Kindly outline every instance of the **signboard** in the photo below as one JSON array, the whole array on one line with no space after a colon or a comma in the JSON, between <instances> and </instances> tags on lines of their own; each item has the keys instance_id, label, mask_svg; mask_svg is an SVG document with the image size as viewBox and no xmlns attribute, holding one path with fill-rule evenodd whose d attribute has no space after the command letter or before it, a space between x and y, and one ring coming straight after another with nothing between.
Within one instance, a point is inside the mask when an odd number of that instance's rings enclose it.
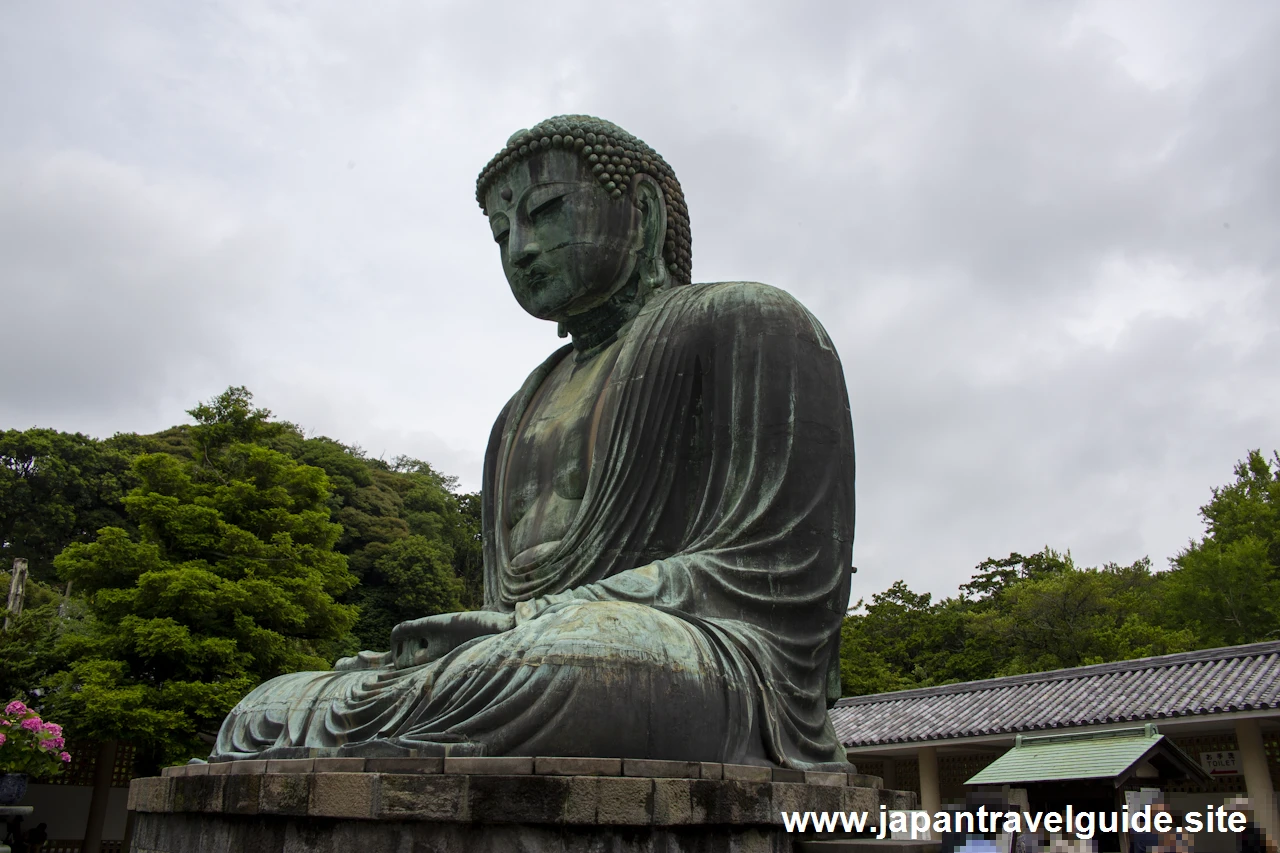
<instances>
[{"instance_id":1,"label":"signboard","mask_svg":"<svg viewBox=\"0 0 1280 853\"><path fill-rule=\"evenodd\" d=\"M1204 770L1212 777L1235 776L1241 774L1237 751L1233 750L1222 750L1224 751L1206 752L1200 753L1200 762Z\"/></svg>"},{"instance_id":2,"label":"signboard","mask_svg":"<svg viewBox=\"0 0 1280 853\"><path fill-rule=\"evenodd\" d=\"M1144 787L1138 790L1129 790L1125 792L1125 803L1130 813L1139 812L1156 801L1161 795L1161 789L1157 788Z\"/></svg>"}]
</instances>

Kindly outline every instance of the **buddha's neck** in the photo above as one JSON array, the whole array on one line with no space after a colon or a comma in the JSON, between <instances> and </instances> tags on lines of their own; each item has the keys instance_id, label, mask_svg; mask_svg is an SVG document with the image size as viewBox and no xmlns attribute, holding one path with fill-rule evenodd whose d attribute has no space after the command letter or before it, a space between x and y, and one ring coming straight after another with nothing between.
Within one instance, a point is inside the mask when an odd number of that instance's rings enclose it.
<instances>
[{"instance_id":1,"label":"buddha's neck","mask_svg":"<svg viewBox=\"0 0 1280 853\"><path fill-rule=\"evenodd\" d=\"M638 276L634 278L601 305L565 319L561 324L562 330L570 335L578 360L587 360L616 340L624 326L639 313L644 301L640 296Z\"/></svg>"}]
</instances>

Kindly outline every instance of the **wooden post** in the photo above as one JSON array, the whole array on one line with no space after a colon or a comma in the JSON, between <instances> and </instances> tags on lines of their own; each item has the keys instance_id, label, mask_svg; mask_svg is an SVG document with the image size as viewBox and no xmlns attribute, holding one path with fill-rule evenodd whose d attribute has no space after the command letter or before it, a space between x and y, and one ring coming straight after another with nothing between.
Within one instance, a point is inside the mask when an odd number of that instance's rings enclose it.
<instances>
[{"instance_id":1,"label":"wooden post","mask_svg":"<svg viewBox=\"0 0 1280 853\"><path fill-rule=\"evenodd\" d=\"M99 744L96 760L93 791L81 849L81 853L101 853L102 838L108 806L117 750L117 740L106 740Z\"/></svg>"},{"instance_id":2,"label":"wooden post","mask_svg":"<svg viewBox=\"0 0 1280 853\"><path fill-rule=\"evenodd\" d=\"M1273 838L1277 837L1278 825L1274 784L1270 776L1264 742L1259 722L1255 717L1237 720L1235 727L1237 745L1248 796L1254 811L1255 822Z\"/></svg>"},{"instance_id":3,"label":"wooden post","mask_svg":"<svg viewBox=\"0 0 1280 853\"><path fill-rule=\"evenodd\" d=\"M932 821L932 815L941 810L939 767L936 747L930 746L921 746L917 752L921 798L920 808L929 813ZM930 831L929 838L934 837Z\"/></svg>"},{"instance_id":4,"label":"wooden post","mask_svg":"<svg viewBox=\"0 0 1280 853\"><path fill-rule=\"evenodd\" d=\"M13 562L13 571L8 599L8 603L4 626L5 631L9 630L12 621L22 612L25 595L25 584L28 572L28 561L23 558L15 558Z\"/></svg>"}]
</instances>

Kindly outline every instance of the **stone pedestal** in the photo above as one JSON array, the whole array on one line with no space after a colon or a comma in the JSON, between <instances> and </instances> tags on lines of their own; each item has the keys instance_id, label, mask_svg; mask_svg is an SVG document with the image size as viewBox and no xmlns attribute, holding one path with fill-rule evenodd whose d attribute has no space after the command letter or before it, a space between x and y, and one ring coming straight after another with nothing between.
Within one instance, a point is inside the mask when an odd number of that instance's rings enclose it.
<instances>
[{"instance_id":1,"label":"stone pedestal","mask_svg":"<svg viewBox=\"0 0 1280 853\"><path fill-rule=\"evenodd\" d=\"M883 790L875 777L703 763L570 758L449 758L397 759L323 758L261 762L245 761L167 769L164 776L133 780L128 807L136 813L132 853L304 853L455 853L504 853L508 851L609 851L613 853L740 853L791 853L806 836L784 831L781 811L866 811L874 824L882 804L889 809L915 808L915 794Z\"/></svg>"}]
</instances>

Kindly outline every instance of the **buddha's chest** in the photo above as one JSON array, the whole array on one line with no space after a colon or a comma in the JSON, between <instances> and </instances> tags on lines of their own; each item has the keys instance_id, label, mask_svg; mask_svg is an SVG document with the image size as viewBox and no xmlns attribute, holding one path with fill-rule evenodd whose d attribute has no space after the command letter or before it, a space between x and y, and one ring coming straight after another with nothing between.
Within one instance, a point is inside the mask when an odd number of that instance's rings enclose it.
<instances>
[{"instance_id":1,"label":"buddha's chest","mask_svg":"<svg viewBox=\"0 0 1280 853\"><path fill-rule=\"evenodd\" d=\"M545 379L524 414L508 454L503 500L511 554L518 559L522 552L559 541L572 523L586 490L592 444L601 409L601 398L617 358L617 344L584 363L577 363L570 354Z\"/></svg>"}]
</instances>

